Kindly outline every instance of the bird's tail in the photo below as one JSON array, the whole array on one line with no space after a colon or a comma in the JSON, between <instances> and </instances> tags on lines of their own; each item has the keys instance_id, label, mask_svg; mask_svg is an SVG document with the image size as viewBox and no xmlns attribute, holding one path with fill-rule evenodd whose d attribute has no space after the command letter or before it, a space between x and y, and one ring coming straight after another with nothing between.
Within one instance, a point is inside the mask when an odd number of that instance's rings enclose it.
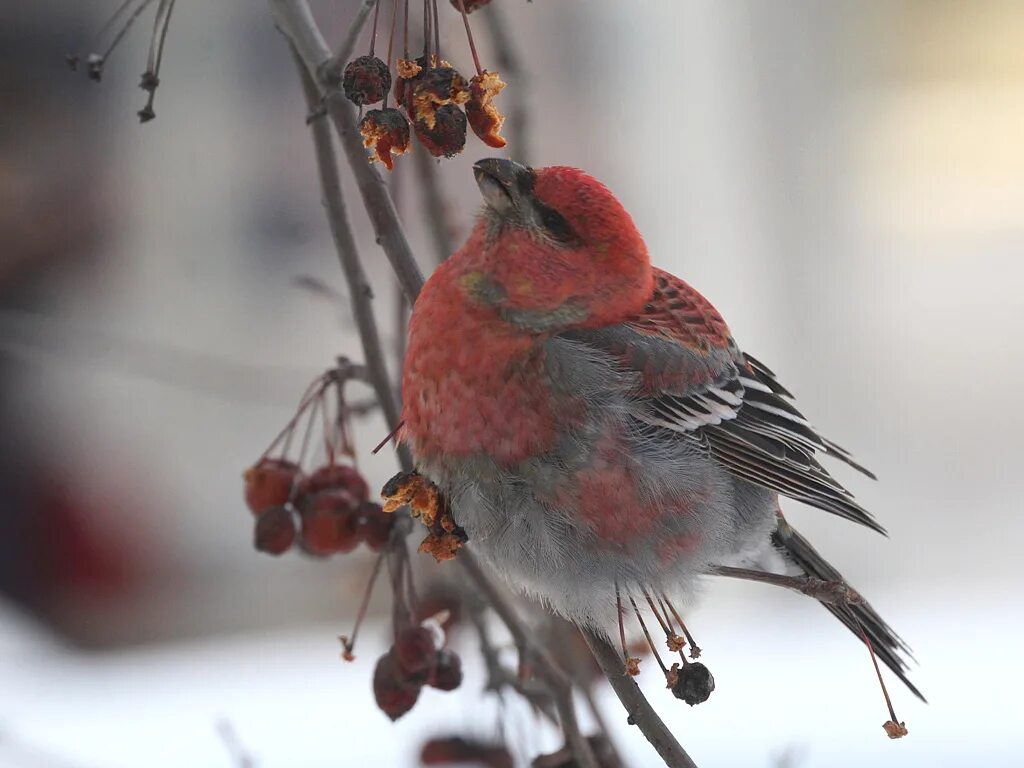
<instances>
[{"instance_id":1,"label":"bird's tail","mask_svg":"<svg viewBox=\"0 0 1024 768\"><path fill-rule=\"evenodd\" d=\"M913 659L910 648L889 626L866 601L854 604L842 605L821 603L863 642L865 636L869 639L875 654L907 687L916 696L924 702L924 696L907 678L908 663L906 659ZM772 537L773 544L788 560L803 570L805 575L830 582L845 582L841 574L822 557L812 545L779 514L777 528Z\"/></svg>"}]
</instances>

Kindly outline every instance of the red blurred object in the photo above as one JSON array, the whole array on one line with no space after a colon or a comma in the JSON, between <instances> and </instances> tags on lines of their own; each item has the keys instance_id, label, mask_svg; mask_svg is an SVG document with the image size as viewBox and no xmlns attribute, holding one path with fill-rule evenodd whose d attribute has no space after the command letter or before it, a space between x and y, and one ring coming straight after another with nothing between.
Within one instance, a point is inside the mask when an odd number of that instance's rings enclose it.
<instances>
[{"instance_id":1,"label":"red blurred object","mask_svg":"<svg viewBox=\"0 0 1024 768\"><path fill-rule=\"evenodd\" d=\"M257 515L273 507L281 506L289 502L295 482L301 480L301 471L297 464L286 460L264 458L244 472L244 490L245 500L251 511Z\"/></svg>"}]
</instances>

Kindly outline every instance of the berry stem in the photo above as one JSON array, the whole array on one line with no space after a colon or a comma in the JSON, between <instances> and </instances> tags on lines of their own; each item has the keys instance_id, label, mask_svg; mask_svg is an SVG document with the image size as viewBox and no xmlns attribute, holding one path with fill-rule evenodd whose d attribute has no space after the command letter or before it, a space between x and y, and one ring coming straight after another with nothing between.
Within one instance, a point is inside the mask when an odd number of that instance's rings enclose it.
<instances>
[{"instance_id":1,"label":"berry stem","mask_svg":"<svg viewBox=\"0 0 1024 768\"><path fill-rule=\"evenodd\" d=\"M373 57L375 53L375 47L377 36L378 21L380 6L381 4L379 0L374 4L374 14L372 26L370 47L368 56Z\"/></svg>"},{"instance_id":2,"label":"berry stem","mask_svg":"<svg viewBox=\"0 0 1024 768\"><path fill-rule=\"evenodd\" d=\"M685 638L690 648L690 659L700 658L701 650L696 644L685 623L675 608L665 595L662 595L662 598L676 620L679 624ZM684 663L686 662L684 657Z\"/></svg>"},{"instance_id":3,"label":"berry stem","mask_svg":"<svg viewBox=\"0 0 1024 768\"><path fill-rule=\"evenodd\" d=\"M403 43L403 57L408 60L409 57L409 6L410 0L404 0L404 20Z\"/></svg>"},{"instance_id":4,"label":"berry stem","mask_svg":"<svg viewBox=\"0 0 1024 768\"><path fill-rule=\"evenodd\" d=\"M643 618L641 613L632 595L629 595L629 600L651 650L659 666L662 670L664 674L668 675L668 669L660 657L660 655Z\"/></svg>"},{"instance_id":5,"label":"berry stem","mask_svg":"<svg viewBox=\"0 0 1024 768\"><path fill-rule=\"evenodd\" d=\"M462 16L475 67L478 75L482 75L483 72L473 37L467 13L465 7L464 0L457 0L458 6Z\"/></svg>"},{"instance_id":6,"label":"berry stem","mask_svg":"<svg viewBox=\"0 0 1024 768\"><path fill-rule=\"evenodd\" d=\"M439 66L441 56L440 52L439 29L439 17L438 13L437 0L431 0L432 8L432 21L434 40L434 54L438 61Z\"/></svg>"},{"instance_id":7,"label":"berry stem","mask_svg":"<svg viewBox=\"0 0 1024 768\"><path fill-rule=\"evenodd\" d=\"M351 656L360 629L365 619L373 588L378 577L381 567L386 556L386 552L382 552L376 559L369 579L365 588L354 626L351 635L347 637L343 636L342 641L346 660L352 660Z\"/></svg>"},{"instance_id":8,"label":"berry stem","mask_svg":"<svg viewBox=\"0 0 1024 768\"><path fill-rule=\"evenodd\" d=\"M155 0L143 0L134 10L117 33L100 58L104 60L110 55L120 42L137 19ZM126 0L115 12L103 26L100 31L100 36L110 28L123 13L130 4L131 0Z\"/></svg>"},{"instance_id":9,"label":"berry stem","mask_svg":"<svg viewBox=\"0 0 1024 768\"><path fill-rule=\"evenodd\" d=\"M873 646L866 634L860 621L851 613L856 624L862 640L867 647L879 683L881 688L891 721L895 724L899 722L896 715L886 686L883 678L881 674L879 665L873 649Z\"/></svg>"},{"instance_id":10,"label":"berry stem","mask_svg":"<svg viewBox=\"0 0 1024 768\"><path fill-rule=\"evenodd\" d=\"M394 41L399 9L398 6L398 0L394 0L393 6L392 21L390 29L386 64L389 72L391 68ZM390 92L390 87L384 92L383 109L387 109Z\"/></svg>"},{"instance_id":11,"label":"berry stem","mask_svg":"<svg viewBox=\"0 0 1024 768\"><path fill-rule=\"evenodd\" d=\"M309 386L300 400L296 412L289 421L260 456L260 460L265 459L284 438L286 441L282 451L282 456L287 454L291 436L298 421L308 406L311 399L318 394L317 388L325 385L325 374L320 375Z\"/></svg>"},{"instance_id":12,"label":"berry stem","mask_svg":"<svg viewBox=\"0 0 1024 768\"><path fill-rule=\"evenodd\" d=\"M622 604L620 591L618 583L616 581L615 589L616 597L617 613L620 642L624 662L628 662L629 656L626 644L623 614L624 613Z\"/></svg>"}]
</instances>

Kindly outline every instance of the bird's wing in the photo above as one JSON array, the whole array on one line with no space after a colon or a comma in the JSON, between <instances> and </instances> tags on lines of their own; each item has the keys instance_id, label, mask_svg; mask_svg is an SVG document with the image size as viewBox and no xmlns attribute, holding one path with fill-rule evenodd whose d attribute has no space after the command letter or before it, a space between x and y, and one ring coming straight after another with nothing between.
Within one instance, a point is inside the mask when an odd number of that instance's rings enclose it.
<instances>
[{"instance_id":1,"label":"bird's wing","mask_svg":"<svg viewBox=\"0 0 1024 768\"><path fill-rule=\"evenodd\" d=\"M655 270L655 291L644 309L620 325L571 332L565 336L598 348L612 356L621 367L639 374L640 383L636 397L634 415L651 426L672 431L702 445L714 459L735 476L884 533L883 529L817 461L817 453L836 457L869 476L874 476L854 461L847 452L818 433L791 402L792 396L765 365L739 350L721 316L707 300L685 282L661 270Z\"/></svg>"}]
</instances>

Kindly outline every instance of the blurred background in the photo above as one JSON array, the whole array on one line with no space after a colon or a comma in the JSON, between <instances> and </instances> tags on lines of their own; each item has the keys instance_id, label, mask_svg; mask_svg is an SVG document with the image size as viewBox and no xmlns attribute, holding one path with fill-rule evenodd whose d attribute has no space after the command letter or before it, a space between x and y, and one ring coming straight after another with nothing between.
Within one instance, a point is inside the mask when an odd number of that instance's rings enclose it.
<instances>
[{"instance_id":1,"label":"blurred background","mask_svg":"<svg viewBox=\"0 0 1024 768\"><path fill-rule=\"evenodd\" d=\"M790 502L788 514L911 644L921 665L911 675L930 700L925 707L892 682L897 710L911 736L891 743L878 727L887 716L865 650L812 601L767 587L711 581L690 622L719 685L709 702L693 710L668 696L656 674L642 678L653 702L701 766L1018 766L1024 758L1024 737L1017 721L1022 673L1020 445L1024 354L1024 5L1012 0L869 2L498 0L472 17L485 66L496 67L485 15L496 11L527 65L501 98L519 90L530 112L529 144L510 153L538 165L577 164L605 181L632 211L658 265L689 280L722 310L740 344L775 369L814 422L879 474L878 484L836 470L890 531L889 540ZM453 638L467 663L467 682L455 693L428 692L412 714L392 726L374 705L369 683L374 658L388 645L384 598L376 602L356 664L341 663L337 635L349 631L373 557L362 551L324 561L256 553L240 478L290 416L305 386L341 352L359 356L341 275L323 216L302 96L293 62L263 2L180 0L172 19L153 123L136 120L151 19L146 15L111 58L100 86L66 69L64 54L88 51L116 0L36 0L0 10L0 766L416 766L424 738L453 733L510 741L520 762L559 743L518 701L481 695L484 676L471 631ZM470 164L494 153L471 137L464 155L437 166L450 232L460 242L479 204ZM389 347L397 344L396 290L353 189L346 190ZM421 267L436 264L413 160L405 157L390 178ZM396 470L392 453L369 454L389 429L372 415L355 424L360 468L376 488ZM630 765L660 764L606 689L597 698ZM442 1L442 51L463 71L472 68L458 14ZM313 6L332 45L341 41L357 1L321 0ZM418 563L424 581L435 577L433 562Z\"/></svg>"}]
</instances>

